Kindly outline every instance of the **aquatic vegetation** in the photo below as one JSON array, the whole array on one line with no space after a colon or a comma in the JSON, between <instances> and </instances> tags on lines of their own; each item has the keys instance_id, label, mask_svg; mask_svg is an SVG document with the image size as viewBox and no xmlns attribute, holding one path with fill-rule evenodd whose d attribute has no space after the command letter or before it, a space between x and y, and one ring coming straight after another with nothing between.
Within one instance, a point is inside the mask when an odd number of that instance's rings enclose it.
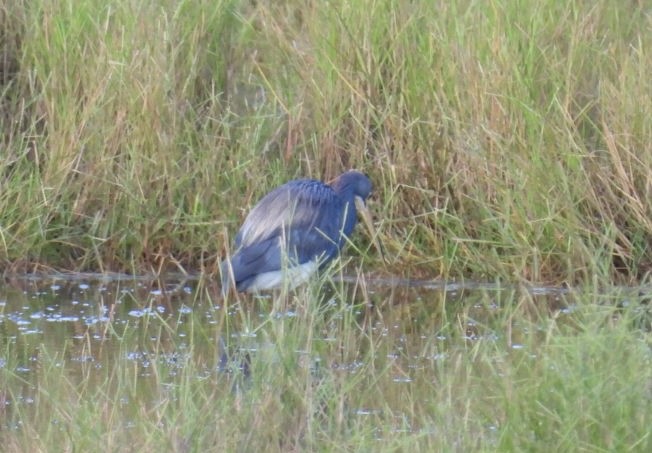
<instances>
[{"instance_id":1,"label":"aquatic vegetation","mask_svg":"<svg viewBox=\"0 0 652 453\"><path fill-rule=\"evenodd\" d=\"M652 373L649 330L639 328L641 303L632 290L547 292L496 286L490 289L430 289L380 286L365 295L357 285L333 285L329 279L318 279L282 301L267 297L254 304L223 301L219 286L209 281L34 281L0 287L0 383L0 441L5 451L45 451L96 448L99 441L107 450L262 451L369 450L386 451L413 449L428 451L459 450L507 451L572 450L648 451L652 441L649 435Z\"/></svg>"}]
</instances>

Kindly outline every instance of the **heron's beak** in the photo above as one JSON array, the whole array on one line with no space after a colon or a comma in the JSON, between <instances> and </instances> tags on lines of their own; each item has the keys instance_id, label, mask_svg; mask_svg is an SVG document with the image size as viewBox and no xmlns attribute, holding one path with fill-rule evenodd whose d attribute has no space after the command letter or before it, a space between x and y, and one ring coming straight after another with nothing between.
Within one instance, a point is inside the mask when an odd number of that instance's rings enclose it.
<instances>
[{"instance_id":1,"label":"heron's beak","mask_svg":"<svg viewBox=\"0 0 652 453\"><path fill-rule=\"evenodd\" d=\"M372 241L374 245L380 254L384 262L386 263L386 260L383 248L378 240L377 234L372 220L371 214L364 201L361 197L356 196L354 200L357 210L360 214L371 236Z\"/></svg>"}]
</instances>

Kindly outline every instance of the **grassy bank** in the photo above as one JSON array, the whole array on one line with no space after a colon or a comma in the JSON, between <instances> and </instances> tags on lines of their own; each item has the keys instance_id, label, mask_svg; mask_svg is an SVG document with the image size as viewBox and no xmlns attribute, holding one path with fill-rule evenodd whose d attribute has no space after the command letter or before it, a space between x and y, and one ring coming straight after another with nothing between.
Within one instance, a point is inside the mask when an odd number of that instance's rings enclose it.
<instances>
[{"instance_id":1,"label":"grassy bank","mask_svg":"<svg viewBox=\"0 0 652 453\"><path fill-rule=\"evenodd\" d=\"M14 0L0 4L0 258L3 269L19 271L45 267L93 271L178 269L215 271L219 257L248 207L273 186L301 175L327 179L352 166L367 172L376 184L376 198L372 203L391 263L384 270L372 255L366 262L367 269L412 275L542 281L639 280L650 270L652 159L652 99L651 12L644 2L599 1L440 2L422 1L182 1Z\"/></svg>"}]
</instances>

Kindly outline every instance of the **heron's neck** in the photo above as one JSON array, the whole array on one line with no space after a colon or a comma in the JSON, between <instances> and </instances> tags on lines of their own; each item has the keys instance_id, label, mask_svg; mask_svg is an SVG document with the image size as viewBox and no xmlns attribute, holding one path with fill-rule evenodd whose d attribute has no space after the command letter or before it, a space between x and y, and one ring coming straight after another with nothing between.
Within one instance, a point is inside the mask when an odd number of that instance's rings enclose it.
<instances>
[{"instance_id":1,"label":"heron's neck","mask_svg":"<svg viewBox=\"0 0 652 453\"><path fill-rule=\"evenodd\" d=\"M355 205L354 194L352 190L346 190L341 196L344 203L344 216L342 220L342 231L344 235L349 236L352 232L355 226L357 218L356 207Z\"/></svg>"}]
</instances>

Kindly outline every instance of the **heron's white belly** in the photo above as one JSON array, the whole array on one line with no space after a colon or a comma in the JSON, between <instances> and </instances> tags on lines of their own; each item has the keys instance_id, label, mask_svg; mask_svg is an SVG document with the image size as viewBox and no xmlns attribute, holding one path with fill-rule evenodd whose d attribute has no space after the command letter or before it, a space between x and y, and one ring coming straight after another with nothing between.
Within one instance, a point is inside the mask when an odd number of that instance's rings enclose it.
<instances>
[{"instance_id":1,"label":"heron's white belly","mask_svg":"<svg viewBox=\"0 0 652 453\"><path fill-rule=\"evenodd\" d=\"M319 264L315 261L309 261L309 262L282 270L263 273L256 276L252 284L247 288L246 292L255 292L277 288L281 287L285 285L290 289L302 284L308 280L312 274L316 272Z\"/></svg>"}]
</instances>

